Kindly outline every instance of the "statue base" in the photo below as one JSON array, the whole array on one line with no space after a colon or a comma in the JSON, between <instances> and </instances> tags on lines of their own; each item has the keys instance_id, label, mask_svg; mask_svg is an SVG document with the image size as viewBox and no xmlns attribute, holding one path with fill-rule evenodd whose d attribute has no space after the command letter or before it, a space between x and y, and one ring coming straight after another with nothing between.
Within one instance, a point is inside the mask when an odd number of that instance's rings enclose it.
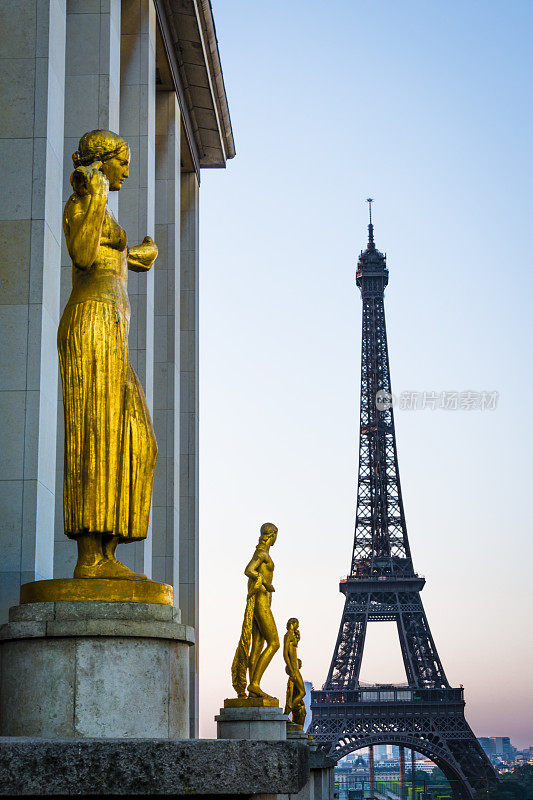
<instances>
[{"instance_id":1,"label":"statue base","mask_svg":"<svg viewBox=\"0 0 533 800\"><path fill-rule=\"evenodd\" d=\"M287 723L288 717L284 715L275 698L232 698L224 701L224 708L220 709L219 715L215 717L217 724L217 739L226 739L282 741L287 740Z\"/></svg>"},{"instance_id":2,"label":"statue base","mask_svg":"<svg viewBox=\"0 0 533 800\"><path fill-rule=\"evenodd\" d=\"M44 580L23 584L20 589L20 604L67 601L95 601L155 604L173 606L173 590L172 586L146 580L82 578Z\"/></svg>"},{"instance_id":3,"label":"statue base","mask_svg":"<svg viewBox=\"0 0 533 800\"><path fill-rule=\"evenodd\" d=\"M279 699L271 697L255 697L238 698L230 698L224 700L224 708L261 708L270 707L279 708Z\"/></svg>"},{"instance_id":4,"label":"statue base","mask_svg":"<svg viewBox=\"0 0 533 800\"><path fill-rule=\"evenodd\" d=\"M287 740L300 742L304 744L308 744L309 746L313 746L313 737L305 732L301 726L293 726L294 724L289 722L287 725Z\"/></svg>"},{"instance_id":5,"label":"statue base","mask_svg":"<svg viewBox=\"0 0 533 800\"><path fill-rule=\"evenodd\" d=\"M0 628L0 645L2 664L0 691L0 736L50 738L150 738L165 739L189 737L189 646L194 643L194 629L181 624L179 610L164 604L134 602L71 601L63 600L59 602L32 602L10 608L10 622ZM93 578L76 581L92 583Z\"/></svg>"}]
</instances>

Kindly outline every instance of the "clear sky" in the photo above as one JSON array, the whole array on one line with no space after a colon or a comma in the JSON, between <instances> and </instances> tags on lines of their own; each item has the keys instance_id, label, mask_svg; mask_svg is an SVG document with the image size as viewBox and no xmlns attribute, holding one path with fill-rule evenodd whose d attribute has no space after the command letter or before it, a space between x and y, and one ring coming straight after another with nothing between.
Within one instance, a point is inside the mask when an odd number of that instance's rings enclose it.
<instances>
[{"instance_id":1,"label":"clear sky","mask_svg":"<svg viewBox=\"0 0 533 800\"><path fill-rule=\"evenodd\" d=\"M277 523L273 608L281 635L288 617L299 617L304 678L321 687L327 673L343 609L337 581L349 569L355 510L358 438L361 302L354 278L355 259L366 242L366 196L373 196L376 245L387 254L390 275L386 309L393 392L498 391L496 410L396 410L396 428L404 502L415 568L428 579L422 596L439 653L451 685L465 684L466 715L477 736L509 735L516 746L533 745L533 711L531 414L532 380L531 152L533 109L531 100L533 5L530 1L294 0L212 0L237 150L226 171L203 172L201 194L200 363L200 596L201 735L215 736L214 715L231 692L230 665L240 632L246 588L243 570L254 549L261 522ZM380 682L404 680L397 641L387 622L371 624L362 678ZM286 677L280 652L264 678L264 688L283 699Z\"/></svg>"}]
</instances>

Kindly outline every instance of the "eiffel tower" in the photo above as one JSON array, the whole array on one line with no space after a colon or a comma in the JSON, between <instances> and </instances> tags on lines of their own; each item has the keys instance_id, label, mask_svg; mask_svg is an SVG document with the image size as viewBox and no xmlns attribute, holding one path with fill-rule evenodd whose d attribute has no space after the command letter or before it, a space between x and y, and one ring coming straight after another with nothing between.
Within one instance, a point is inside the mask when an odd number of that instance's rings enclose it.
<instances>
[{"instance_id":1,"label":"eiffel tower","mask_svg":"<svg viewBox=\"0 0 533 800\"><path fill-rule=\"evenodd\" d=\"M450 687L435 646L420 596L426 580L414 572L407 532L399 477L384 309L384 291L388 281L386 258L375 246L371 201L369 197L368 247L358 258L356 282L361 292L363 307L362 332L360 429L358 489L354 543L350 574L340 582L340 590L346 597L342 619L328 676L322 690L311 692L312 720L308 731L321 749L338 759L357 749L369 747L369 764L373 764L373 746L379 744L400 745L400 774L405 747L429 757L445 774L457 799L468 800L479 790L486 790L497 780L494 770L465 719L463 688ZM408 685L362 685L359 680L367 624L371 621L396 621Z\"/></svg>"}]
</instances>

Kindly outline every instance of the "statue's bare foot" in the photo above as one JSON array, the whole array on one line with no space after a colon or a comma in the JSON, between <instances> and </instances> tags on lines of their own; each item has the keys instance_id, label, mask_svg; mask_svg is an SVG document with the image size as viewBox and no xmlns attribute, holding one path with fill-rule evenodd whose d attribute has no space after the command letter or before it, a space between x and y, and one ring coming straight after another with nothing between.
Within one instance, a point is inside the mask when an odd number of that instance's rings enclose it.
<instances>
[{"instance_id":1,"label":"statue's bare foot","mask_svg":"<svg viewBox=\"0 0 533 800\"><path fill-rule=\"evenodd\" d=\"M267 699L275 699L274 697L269 695L260 688L258 684L251 683L248 688L249 697L259 697Z\"/></svg>"},{"instance_id":2,"label":"statue's bare foot","mask_svg":"<svg viewBox=\"0 0 533 800\"><path fill-rule=\"evenodd\" d=\"M92 578L97 577L99 568L103 562L103 559L91 564L83 563L78 562L74 570L73 575L74 578Z\"/></svg>"},{"instance_id":3,"label":"statue's bare foot","mask_svg":"<svg viewBox=\"0 0 533 800\"><path fill-rule=\"evenodd\" d=\"M146 575L135 572L120 562L113 556L105 560L100 567L101 571L98 576L103 578L106 577L127 579L134 580L147 580Z\"/></svg>"},{"instance_id":4,"label":"statue's bare foot","mask_svg":"<svg viewBox=\"0 0 533 800\"><path fill-rule=\"evenodd\" d=\"M135 572L114 558L102 560L96 564L91 566L77 565L74 574L74 578L93 578L116 579L143 580L147 580L145 575Z\"/></svg>"}]
</instances>

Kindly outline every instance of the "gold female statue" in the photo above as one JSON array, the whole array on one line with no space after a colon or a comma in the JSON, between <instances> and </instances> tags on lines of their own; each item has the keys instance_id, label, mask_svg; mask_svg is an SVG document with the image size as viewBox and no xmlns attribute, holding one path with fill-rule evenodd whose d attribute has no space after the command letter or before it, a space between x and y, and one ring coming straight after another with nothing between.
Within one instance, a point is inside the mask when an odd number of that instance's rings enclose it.
<instances>
[{"instance_id":1,"label":"gold female statue","mask_svg":"<svg viewBox=\"0 0 533 800\"><path fill-rule=\"evenodd\" d=\"M149 270L157 257L157 247L149 236L141 244L128 249L126 235L107 206L108 191L119 191L129 172L130 151L126 141L111 131L96 130L84 134L73 157L75 169L70 178L73 191L64 209L63 228L69 253L73 262L71 294L59 324L58 345L63 390L65 430L64 496L64 522L66 535L77 541L78 557L74 577L146 579L116 560L115 551L118 543L146 539L157 448L153 427L141 385L128 359L128 339L130 311L127 289L127 269L142 273Z\"/></svg>"},{"instance_id":2,"label":"gold female statue","mask_svg":"<svg viewBox=\"0 0 533 800\"><path fill-rule=\"evenodd\" d=\"M286 699L284 714L288 715L292 714L292 723L289 723L293 729L303 730L306 713L305 705L303 699L306 693L303 679L300 670L303 662L298 658L297 650L300 640L299 621L295 618L290 618L287 623L287 631L284 638L283 654L286 666L285 670L288 676Z\"/></svg>"},{"instance_id":3,"label":"gold female statue","mask_svg":"<svg viewBox=\"0 0 533 800\"><path fill-rule=\"evenodd\" d=\"M270 547L275 544L278 530L272 522L261 525L259 541L252 558L245 569L245 574L248 578L248 589L246 607L241 635L232 665L232 684L239 698L246 698L246 687L249 697L259 697L274 700L260 688L260 682L265 671L280 646L276 625L271 609L272 594L275 590L272 584L274 563L269 553ZM247 671L249 676L249 684L247 688Z\"/></svg>"}]
</instances>

